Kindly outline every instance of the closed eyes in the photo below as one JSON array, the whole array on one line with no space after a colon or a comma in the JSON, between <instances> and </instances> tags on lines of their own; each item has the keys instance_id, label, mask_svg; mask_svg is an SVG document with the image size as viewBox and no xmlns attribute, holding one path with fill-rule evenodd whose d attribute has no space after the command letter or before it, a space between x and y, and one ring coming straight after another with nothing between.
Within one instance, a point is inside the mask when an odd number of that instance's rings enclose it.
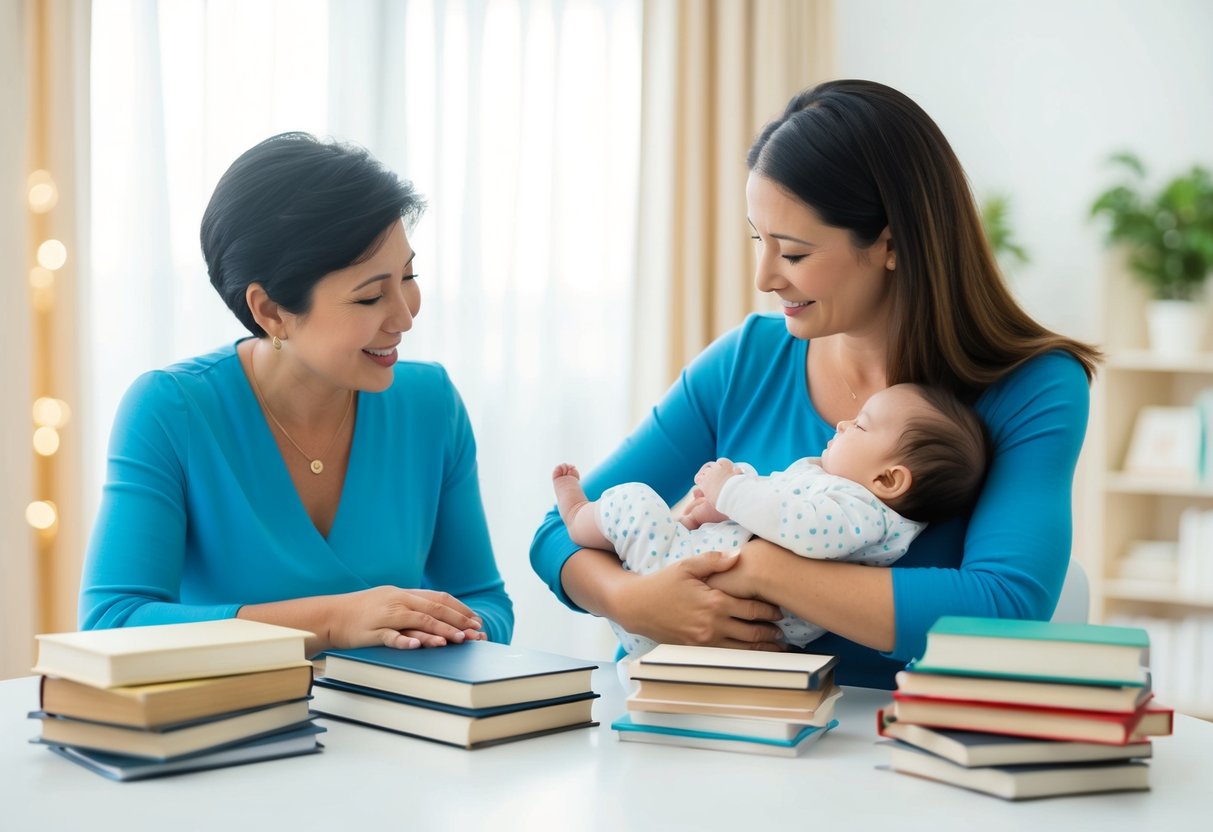
<instances>
[{"instance_id":1,"label":"closed eyes","mask_svg":"<svg viewBox=\"0 0 1213 832\"><path fill-rule=\"evenodd\" d=\"M807 254L800 254L798 255L782 255L783 259L794 265L798 263L808 256ZM762 242L760 237L756 235L751 235L751 239L757 242Z\"/></svg>"},{"instance_id":2,"label":"closed eyes","mask_svg":"<svg viewBox=\"0 0 1213 832\"><path fill-rule=\"evenodd\" d=\"M372 298L360 299L353 301L359 305L372 306L382 299L383 295L379 295ZM407 274L402 277L402 283L414 280L419 275L413 274Z\"/></svg>"}]
</instances>

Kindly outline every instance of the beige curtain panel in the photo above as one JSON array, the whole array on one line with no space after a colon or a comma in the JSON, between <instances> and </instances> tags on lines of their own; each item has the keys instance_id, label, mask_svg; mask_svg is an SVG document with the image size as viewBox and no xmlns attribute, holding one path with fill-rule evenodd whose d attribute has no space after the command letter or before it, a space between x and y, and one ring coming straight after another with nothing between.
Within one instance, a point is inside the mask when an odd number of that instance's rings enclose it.
<instances>
[{"instance_id":1,"label":"beige curtain panel","mask_svg":"<svg viewBox=\"0 0 1213 832\"><path fill-rule=\"evenodd\" d=\"M651 406L683 367L716 337L766 304L753 287L754 255L745 218L746 151L763 125L781 111L793 93L830 77L834 60L831 0L647 0L644 7L640 226L637 243L638 279L635 350L634 414L638 416Z\"/></svg>"},{"instance_id":2,"label":"beige curtain panel","mask_svg":"<svg viewBox=\"0 0 1213 832\"><path fill-rule=\"evenodd\" d=\"M9 392L0 411L0 454L5 475L0 478L0 552L0 586L4 587L0 613L0 678L27 674L32 662L33 632L74 630L85 522L81 515L80 443L69 416L71 405L79 401L78 352L80 266L87 260L84 250L87 204L89 24L91 5L84 0L26 0L3 4L0 48L5 76L22 82L2 85L4 111L16 117L4 119L0 134L0 175L5 193L21 196L0 205L0 249L5 273L0 303L7 312L0 380Z\"/></svg>"}]
</instances>

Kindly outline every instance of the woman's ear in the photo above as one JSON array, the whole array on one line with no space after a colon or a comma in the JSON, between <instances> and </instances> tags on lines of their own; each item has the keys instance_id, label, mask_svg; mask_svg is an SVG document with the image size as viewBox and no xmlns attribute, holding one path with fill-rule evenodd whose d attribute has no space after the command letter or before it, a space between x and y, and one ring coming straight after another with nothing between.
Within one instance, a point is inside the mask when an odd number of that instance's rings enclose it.
<instances>
[{"instance_id":1,"label":"woman's ear","mask_svg":"<svg viewBox=\"0 0 1213 832\"><path fill-rule=\"evenodd\" d=\"M910 471L905 465L893 465L876 476L869 488L879 498L886 503L902 496L907 493L912 483L912 476Z\"/></svg>"},{"instance_id":2,"label":"woman's ear","mask_svg":"<svg viewBox=\"0 0 1213 832\"><path fill-rule=\"evenodd\" d=\"M247 304L256 323L270 336L286 337L284 315L288 314L275 302L271 300L265 290L259 283L253 282L248 285L245 295Z\"/></svg>"},{"instance_id":3,"label":"woman's ear","mask_svg":"<svg viewBox=\"0 0 1213 832\"><path fill-rule=\"evenodd\" d=\"M895 244L888 226L886 226L878 239L878 243L884 242L884 248L883 253L885 268L890 271L896 270L896 257Z\"/></svg>"}]
</instances>

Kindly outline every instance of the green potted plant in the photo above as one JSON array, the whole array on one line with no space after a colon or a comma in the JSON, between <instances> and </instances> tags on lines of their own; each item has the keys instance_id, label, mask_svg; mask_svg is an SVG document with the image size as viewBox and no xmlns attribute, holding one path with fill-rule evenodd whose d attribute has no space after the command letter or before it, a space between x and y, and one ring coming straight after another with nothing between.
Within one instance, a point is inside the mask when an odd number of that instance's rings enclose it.
<instances>
[{"instance_id":1,"label":"green potted plant","mask_svg":"<svg viewBox=\"0 0 1213 832\"><path fill-rule=\"evenodd\" d=\"M1107 243L1127 246L1129 253L1129 268L1152 296L1146 311L1151 348L1169 355L1187 354L1199 349L1205 317L1201 305L1203 285L1213 269L1213 177L1207 169L1195 165L1185 174L1175 177L1156 193L1145 191L1146 169L1134 153L1124 152L1113 155L1110 160L1127 178L1098 196L1091 208L1091 217L1102 216L1108 219Z\"/></svg>"},{"instance_id":2,"label":"green potted plant","mask_svg":"<svg viewBox=\"0 0 1213 832\"><path fill-rule=\"evenodd\" d=\"M989 196L981 205L981 221L992 251L996 258L1002 265L1005 272L1013 264L1023 265L1030 261L1027 250L1016 240L1010 222L1010 198L1004 194L997 193Z\"/></svg>"}]
</instances>

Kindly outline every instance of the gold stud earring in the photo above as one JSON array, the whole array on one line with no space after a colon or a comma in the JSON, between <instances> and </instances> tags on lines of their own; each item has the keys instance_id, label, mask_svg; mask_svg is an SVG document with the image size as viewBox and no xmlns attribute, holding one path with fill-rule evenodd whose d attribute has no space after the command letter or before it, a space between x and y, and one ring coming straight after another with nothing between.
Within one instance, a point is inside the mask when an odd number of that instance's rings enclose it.
<instances>
[{"instance_id":1,"label":"gold stud earring","mask_svg":"<svg viewBox=\"0 0 1213 832\"><path fill-rule=\"evenodd\" d=\"M280 351L282 348L282 343L281 339L277 336L272 336L272 346L275 351Z\"/></svg>"}]
</instances>

